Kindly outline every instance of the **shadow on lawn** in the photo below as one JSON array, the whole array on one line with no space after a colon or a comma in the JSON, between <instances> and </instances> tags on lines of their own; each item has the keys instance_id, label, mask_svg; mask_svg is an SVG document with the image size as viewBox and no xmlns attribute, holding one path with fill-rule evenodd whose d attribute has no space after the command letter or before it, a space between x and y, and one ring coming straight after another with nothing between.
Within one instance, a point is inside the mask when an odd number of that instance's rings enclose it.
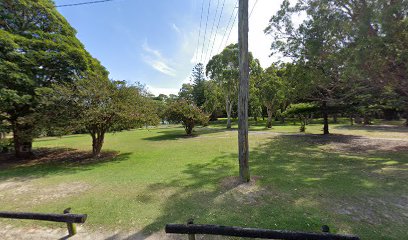
<instances>
[{"instance_id":1,"label":"shadow on lawn","mask_svg":"<svg viewBox=\"0 0 408 240\"><path fill-rule=\"evenodd\" d=\"M332 127L337 129L356 130L365 130L371 132L391 132L404 133L408 133L408 127L403 126L391 125L365 125L367 126L361 125L352 125L354 126L346 125L341 125L339 126L334 126Z\"/></svg>"},{"instance_id":2,"label":"shadow on lawn","mask_svg":"<svg viewBox=\"0 0 408 240\"><path fill-rule=\"evenodd\" d=\"M158 141L175 140L193 138L202 136L206 134L218 133L223 132L232 131L228 129L209 128L207 127L195 128L192 135L190 136L186 135L184 130L181 126L178 130L166 130L158 132L160 135L156 136L143 138L143 140L154 141Z\"/></svg>"},{"instance_id":3,"label":"shadow on lawn","mask_svg":"<svg viewBox=\"0 0 408 240\"><path fill-rule=\"evenodd\" d=\"M263 228L311 231L318 232L321 225L328 224L335 232L339 230L343 233L358 234L362 239L401 238L405 235L404 228L408 223L405 213L408 208L405 193L408 189L404 183L408 180L407 171L408 153L400 153L387 156L387 151L368 153L351 151L347 153L323 150L321 147L332 144L354 144L360 137L339 135L330 136L314 135L282 135L270 139L265 143L251 151L251 174L257 178L256 183L251 185L223 184L227 176L238 174L236 154L225 154L206 163L188 164L183 172L183 176L166 183L154 184L146 187L146 195L168 189L177 189L165 201L160 215L141 231L126 239L134 239L142 233L147 235L163 229L166 223L184 223L190 218L195 218L195 223L210 224L234 225ZM401 171L400 173L383 171L388 166Z\"/></svg>"},{"instance_id":4,"label":"shadow on lawn","mask_svg":"<svg viewBox=\"0 0 408 240\"><path fill-rule=\"evenodd\" d=\"M268 129L266 126L267 121L265 120L259 119L258 121L252 120L248 121L248 126L251 131L256 131L264 129ZM222 129L226 130L227 120L225 119L221 119L223 120L218 120L210 122L210 126L214 127L218 129ZM288 123L281 123L280 121L276 121L274 120L272 124L274 126L280 126L293 125L293 123L292 122ZM238 120L236 119L232 119L231 123L232 127L231 129L236 130L238 129Z\"/></svg>"},{"instance_id":5,"label":"shadow on lawn","mask_svg":"<svg viewBox=\"0 0 408 240\"><path fill-rule=\"evenodd\" d=\"M35 142L43 142L54 141L58 139L76 138L80 138L84 136L84 134L71 134L73 135L68 135L52 137L43 137L37 138L36 137Z\"/></svg>"},{"instance_id":6,"label":"shadow on lawn","mask_svg":"<svg viewBox=\"0 0 408 240\"><path fill-rule=\"evenodd\" d=\"M90 170L102 164L110 162L120 162L128 159L130 153L120 153L113 151L103 151L100 157L96 158L93 158L91 152L87 151L80 151L75 149L65 148L40 148L34 150L34 157L22 160L15 159L12 154L0 154L0 180L5 180L11 178L37 178L49 175L64 174L70 174L79 171L85 171Z\"/></svg>"}]
</instances>

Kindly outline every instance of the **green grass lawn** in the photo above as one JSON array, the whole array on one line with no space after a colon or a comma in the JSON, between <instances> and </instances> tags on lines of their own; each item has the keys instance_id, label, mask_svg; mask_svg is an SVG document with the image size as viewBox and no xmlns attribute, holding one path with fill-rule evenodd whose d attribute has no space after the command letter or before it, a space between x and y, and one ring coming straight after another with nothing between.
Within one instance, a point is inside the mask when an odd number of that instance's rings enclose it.
<instances>
[{"instance_id":1,"label":"green grass lawn","mask_svg":"<svg viewBox=\"0 0 408 240\"><path fill-rule=\"evenodd\" d=\"M71 207L75 213L87 213L89 217L85 226L96 231L100 228L127 231L139 231L147 234L163 230L165 223L183 223L190 218L194 218L196 223L231 225L265 228L310 231L320 231L321 225L328 224L333 232L356 234L365 239L406 239L408 222L408 143L399 138L408 138L408 130L398 127L387 128L351 127L344 125L331 125L332 136L315 135L321 132L321 124L308 125L306 134L281 134L286 133L297 133L299 125L275 125L272 130L264 130L264 122L251 123L250 142L250 161L251 173L255 181L249 184L237 186L234 176L238 175L237 152L237 131L222 129L225 123L221 121L205 128L197 128L195 137L185 137L182 128L173 126L115 133L107 135L104 147L104 151L115 151L119 154L112 159L103 159L99 161L75 161L75 152L71 150L70 159L62 162L40 163L28 163L17 165L0 165L0 194L1 210L45 212L60 212L67 207ZM60 138L41 138L35 141L35 148L63 148L90 151L91 138L87 135L73 135ZM54 223L24 222L23 224L50 225ZM17 221L5 221L9 224Z\"/></svg>"}]
</instances>

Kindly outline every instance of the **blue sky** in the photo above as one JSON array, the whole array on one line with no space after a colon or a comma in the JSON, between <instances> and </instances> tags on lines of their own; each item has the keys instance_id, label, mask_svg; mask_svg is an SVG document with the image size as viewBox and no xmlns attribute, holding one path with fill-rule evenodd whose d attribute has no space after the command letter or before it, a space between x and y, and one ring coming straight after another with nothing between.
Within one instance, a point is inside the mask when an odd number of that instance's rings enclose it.
<instances>
[{"instance_id":1,"label":"blue sky","mask_svg":"<svg viewBox=\"0 0 408 240\"><path fill-rule=\"evenodd\" d=\"M210 57L210 51L214 42L213 55L227 44L237 41L237 20L235 23L228 41L221 41L226 31L227 24L237 0L226 0L218 32L215 31L221 9L224 0L114 0L115 1L96 4L57 8L60 12L77 31L77 36L93 56L100 60L110 73L110 77L114 79L125 80L131 83L138 81L146 85L153 94L166 93L177 93L182 83L189 81L189 76L192 68L203 52L202 62L206 62ZM267 25L269 19L279 7L281 1L263 0L258 0L250 20L249 47L255 57L260 59L262 66L267 67L274 59L269 57L270 52L269 48L271 41L269 37L264 35L262 31ZM56 5L85 2L90 0L55 0ZM201 9L203 1L204 7L200 43L197 51ZM209 1L211 1L210 13L207 24L206 37L203 49L203 39ZM257 0L249 0L250 11ZM217 17L215 17L217 3L219 5Z\"/></svg>"}]
</instances>

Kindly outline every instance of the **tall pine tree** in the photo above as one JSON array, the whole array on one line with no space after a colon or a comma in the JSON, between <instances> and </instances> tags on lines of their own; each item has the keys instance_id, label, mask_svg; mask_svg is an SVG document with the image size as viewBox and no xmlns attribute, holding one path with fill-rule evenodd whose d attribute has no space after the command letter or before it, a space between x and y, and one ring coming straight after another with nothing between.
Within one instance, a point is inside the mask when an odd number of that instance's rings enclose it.
<instances>
[{"instance_id":1,"label":"tall pine tree","mask_svg":"<svg viewBox=\"0 0 408 240\"><path fill-rule=\"evenodd\" d=\"M198 63L193 68L191 77L192 79L193 89L192 93L194 102L197 106L202 107L204 104L206 99L205 98L204 89L205 91L205 79L204 66L202 63Z\"/></svg>"}]
</instances>

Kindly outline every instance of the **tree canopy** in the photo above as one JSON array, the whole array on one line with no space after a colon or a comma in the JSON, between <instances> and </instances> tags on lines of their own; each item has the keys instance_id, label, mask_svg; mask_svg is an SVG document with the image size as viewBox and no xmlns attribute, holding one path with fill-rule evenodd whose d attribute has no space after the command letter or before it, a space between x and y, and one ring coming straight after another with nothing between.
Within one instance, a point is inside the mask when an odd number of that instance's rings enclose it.
<instances>
[{"instance_id":1,"label":"tree canopy","mask_svg":"<svg viewBox=\"0 0 408 240\"><path fill-rule=\"evenodd\" d=\"M195 126L198 125L206 125L208 122L208 116L203 113L201 109L191 102L186 101L181 99L177 101L172 102L167 106L166 111L166 117L168 121L176 123L180 123L183 125L187 135L191 135Z\"/></svg>"},{"instance_id":2,"label":"tree canopy","mask_svg":"<svg viewBox=\"0 0 408 240\"><path fill-rule=\"evenodd\" d=\"M64 82L70 82L82 77L84 73L90 69L90 62L96 61L86 51L84 47L76 37L76 32L56 10L52 1L48 0L5 0L0 3L0 100L0 111L11 126L14 136L15 151L17 156L22 154L21 150L31 151L31 144L33 137L37 136L41 127L41 100L43 93L48 91L53 83Z\"/></svg>"},{"instance_id":3,"label":"tree canopy","mask_svg":"<svg viewBox=\"0 0 408 240\"><path fill-rule=\"evenodd\" d=\"M110 131L118 131L141 127L145 125L154 125L158 124L159 120L155 110L153 100L143 95L143 89L138 86L127 85L125 81L112 81L102 74L100 75L94 73L84 78L77 81L73 84L62 84L55 86L55 90L52 94L53 102L58 103L60 113L57 120L52 121L62 128L70 126L77 130L83 129L91 135L92 139L93 155L98 156L103 145L105 134ZM61 121L63 117L67 121Z\"/></svg>"},{"instance_id":4,"label":"tree canopy","mask_svg":"<svg viewBox=\"0 0 408 240\"><path fill-rule=\"evenodd\" d=\"M296 67L295 77L298 81L297 85L303 100L315 102L321 106L321 112L324 118L324 133L329 133L327 115L334 110L341 107L354 108L358 105L362 108L366 108L362 111L367 118L373 106L383 106L384 94L398 98L403 101L391 101L394 109L399 112L405 108L406 95L402 92L406 89L407 69L406 61L400 61L406 58L408 51L406 45L407 28L406 28L407 2L402 0L392 1L379 0L361 1L341 1L329 0L319 1L315 0L299 1L294 5L290 5L290 1L286 0L282 3L280 10L271 18L265 33L272 35L274 39L271 46L272 50L292 59ZM296 25L293 21L293 16L304 12L306 16L300 24Z\"/></svg>"},{"instance_id":5,"label":"tree canopy","mask_svg":"<svg viewBox=\"0 0 408 240\"><path fill-rule=\"evenodd\" d=\"M217 100L224 102L216 105L225 106L225 111L227 115L227 128L231 128L231 120L234 107L236 108L237 104L238 96L239 70L239 53L238 44L230 44L220 53L212 57L206 66L206 74L212 82L214 82L216 86L211 86L212 89L219 91L217 96L221 96L220 98L215 96L205 96L209 101L213 102ZM252 53L250 53L249 56L250 68L251 72L258 73L260 67L259 62L253 58ZM212 93L208 92L206 93L210 94Z\"/></svg>"},{"instance_id":6,"label":"tree canopy","mask_svg":"<svg viewBox=\"0 0 408 240\"><path fill-rule=\"evenodd\" d=\"M191 79L193 84L192 83L193 90L192 88L192 93L193 99L195 103L198 107L202 107L204 104L206 100L204 90L205 92L205 86L206 82L204 70L204 65L201 63L199 63L194 66L192 73Z\"/></svg>"}]
</instances>

